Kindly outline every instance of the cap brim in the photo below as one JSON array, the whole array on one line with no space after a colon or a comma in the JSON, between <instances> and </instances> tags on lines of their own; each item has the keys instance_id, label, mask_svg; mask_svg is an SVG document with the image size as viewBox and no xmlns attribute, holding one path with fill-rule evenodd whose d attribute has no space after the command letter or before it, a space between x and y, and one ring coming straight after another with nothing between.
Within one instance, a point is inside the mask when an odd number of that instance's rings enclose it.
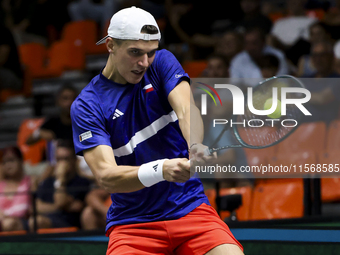
<instances>
[{"instance_id":1,"label":"cap brim","mask_svg":"<svg viewBox=\"0 0 340 255\"><path fill-rule=\"evenodd\" d=\"M108 35L106 36L97 42L96 45L99 45L105 43L106 39L110 36Z\"/></svg>"}]
</instances>

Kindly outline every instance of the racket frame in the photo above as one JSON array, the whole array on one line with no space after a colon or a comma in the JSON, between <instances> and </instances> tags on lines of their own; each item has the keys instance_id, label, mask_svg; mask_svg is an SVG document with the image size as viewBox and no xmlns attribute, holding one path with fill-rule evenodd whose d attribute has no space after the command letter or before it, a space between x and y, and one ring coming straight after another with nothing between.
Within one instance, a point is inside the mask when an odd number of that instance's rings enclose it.
<instances>
[{"instance_id":1,"label":"racket frame","mask_svg":"<svg viewBox=\"0 0 340 255\"><path fill-rule=\"evenodd\" d=\"M215 152L221 150L231 148L241 148L243 147L253 149L261 149L273 146L285 139L297 129L300 123L299 123L294 127L293 127L291 131L283 137L276 141L270 144L262 146L256 146L250 145L244 142L240 136L239 132L237 130L237 126L235 125L232 127L235 137L239 143L240 144L236 144L228 145L216 148L209 148L209 153L210 155ZM269 81L280 78L290 78L294 80L299 84L301 88L305 88L305 87L301 81L295 77L290 75L277 75L279 76L274 76L270 78L268 78L260 82L252 88L254 88L254 89ZM232 121L236 122L237 118L240 115L233 115ZM229 126L228 126L220 133L222 133L226 132L229 128ZM246 104L247 100L245 100Z\"/></svg>"}]
</instances>

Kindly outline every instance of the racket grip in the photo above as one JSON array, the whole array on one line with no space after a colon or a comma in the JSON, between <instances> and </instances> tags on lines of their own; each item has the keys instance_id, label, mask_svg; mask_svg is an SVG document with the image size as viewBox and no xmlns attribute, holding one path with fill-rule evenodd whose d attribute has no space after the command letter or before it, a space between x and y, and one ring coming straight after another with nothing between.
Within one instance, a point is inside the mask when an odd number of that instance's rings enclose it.
<instances>
[{"instance_id":1,"label":"racket grip","mask_svg":"<svg viewBox=\"0 0 340 255\"><path fill-rule=\"evenodd\" d=\"M206 148L204 152L205 157L206 156L208 156L212 155L213 151L209 148ZM192 160L188 160L189 164L191 161Z\"/></svg>"}]
</instances>

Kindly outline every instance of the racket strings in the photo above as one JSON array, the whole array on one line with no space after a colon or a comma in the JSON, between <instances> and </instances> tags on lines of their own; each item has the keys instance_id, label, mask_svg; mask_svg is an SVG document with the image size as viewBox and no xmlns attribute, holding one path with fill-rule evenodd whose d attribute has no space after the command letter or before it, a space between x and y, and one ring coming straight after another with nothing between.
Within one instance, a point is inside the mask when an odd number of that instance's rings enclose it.
<instances>
[{"instance_id":1,"label":"racket strings","mask_svg":"<svg viewBox=\"0 0 340 255\"><path fill-rule=\"evenodd\" d=\"M272 145L283 139L294 130L294 126L300 122L303 115L301 111L296 106L291 104L287 104L286 111L286 115L279 116L276 118L272 118L266 115L258 115L251 112L248 106L248 102L246 102L246 109L244 115L237 116L236 122L241 123L246 123L243 125L237 124L234 128L240 139L247 145L257 147L264 147ZM258 110L264 110L264 105L267 100L274 97L273 88L277 88L277 94L276 94L278 106L281 107L281 90L285 87L304 87L300 82L293 78L286 77L284 78L276 78L270 79L263 83L253 88L252 99L253 107ZM294 98L298 98L300 95L293 93L287 93L287 98L291 99Z\"/></svg>"}]
</instances>

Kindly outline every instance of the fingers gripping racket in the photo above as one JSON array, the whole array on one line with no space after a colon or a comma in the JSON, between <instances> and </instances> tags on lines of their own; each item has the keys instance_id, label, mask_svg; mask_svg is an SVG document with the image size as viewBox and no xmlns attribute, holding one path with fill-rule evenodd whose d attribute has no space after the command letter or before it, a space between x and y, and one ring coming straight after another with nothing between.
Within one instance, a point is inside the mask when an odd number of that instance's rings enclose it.
<instances>
[{"instance_id":1,"label":"fingers gripping racket","mask_svg":"<svg viewBox=\"0 0 340 255\"><path fill-rule=\"evenodd\" d=\"M259 149L269 147L279 143L285 139L296 130L304 115L302 111L294 104L286 104L286 114L281 116L281 98L282 88L305 88L301 81L294 77L289 75L283 75L281 76L275 76L262 81L252 88L252 95L247 94L246 93L245 106L245 110L243 115L233 115L232 120L233 126L226 125L219 135L205 153L206 155L210 155L215 152L229 148L246 147L244 148ZM248 97L252 96L252 107L258 110L263 110L272 106L273 96L273 88L276 88L277 92L277 107L274 113L267 115L258 115L249 110ZM226 145L219 147L215 147L223 135L229 128L232 128L233 135L238 143ZM286 99L298 99L304 97L303 93L293 92L291 93L286 93ZM294 89L287 89L287 91L294 91Z\"/></svg>"}]
</instances>

